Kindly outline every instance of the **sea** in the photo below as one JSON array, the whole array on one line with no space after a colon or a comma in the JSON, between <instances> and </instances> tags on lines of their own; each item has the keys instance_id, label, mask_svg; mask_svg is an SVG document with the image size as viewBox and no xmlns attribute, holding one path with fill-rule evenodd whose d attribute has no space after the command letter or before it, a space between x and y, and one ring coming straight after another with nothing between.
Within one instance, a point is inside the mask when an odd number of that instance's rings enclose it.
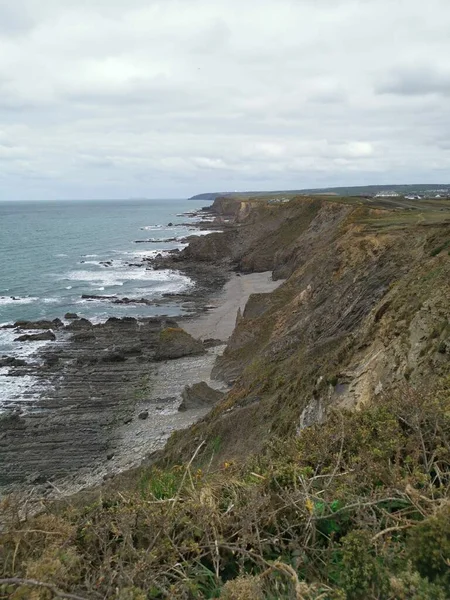
<instances>
[{"instance_id":1,"label":"sea","mask_svg":"<svg viewBox=\"0 0 450 600\"><path fill-rule=\"evenodd\" d=\"M186 246L182 241L187 235L201 235L208 232L196 228L194 223L201 218L197 213L206 201L185 200L148 200L137 200L0 202L0 326L20 320L30 320L63 318L65 313L72 312L98 323L112 316L153 316L158 314L177 315L182 309L174 303L164 303L163 293L188 291L193 281L178 272L170 270L153 270L137 266L143 257L148 257ZM38 342L20 344L13 341L17 334L12 329L0 329L0 355L26 356L40 347ZM160 300L160 306L150 306L143 304L113 304L106 300L83 300L81 295L96 295ZM5 378L0 377L0 401L8 395ZM142 243L138 240L151 240Z\"/></svg>"}]
</instances>

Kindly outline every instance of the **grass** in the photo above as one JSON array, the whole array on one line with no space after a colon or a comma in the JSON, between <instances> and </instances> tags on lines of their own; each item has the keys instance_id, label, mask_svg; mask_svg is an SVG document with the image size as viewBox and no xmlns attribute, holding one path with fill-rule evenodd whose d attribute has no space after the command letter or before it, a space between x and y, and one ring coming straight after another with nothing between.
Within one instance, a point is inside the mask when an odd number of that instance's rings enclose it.
<instances>
[{"instance_id":1,"label":"grass","mask_svg":"<svg viewBox=\"0 0 450 600\"><path fill-rule=\"evenodd\" d=\"M4 501L3 512L8 513L9 529L4 531L0 572L4 579L18 578L19 583L5 584L0 598L53 598L51 589L19 582L32 579L84 598L102 598L127 600L224 598L236 600L257 599L363 600L380 598L445 600L449 583L450 533L450 381L446 380L432 393L424 395L407 387L397 397L388 396L360 412L334 412L326 423L305 429L299 437L273 443L267 455L251 458L243 465L224 463L214 472L201 471L195 463L207 448L200 443L195 456L186 464L168 469L154 467L142 470L135 487L102 493L95 502L85 506L48 507L40 516L19 522L13 502Z\"/></svg>"}]
</instances>

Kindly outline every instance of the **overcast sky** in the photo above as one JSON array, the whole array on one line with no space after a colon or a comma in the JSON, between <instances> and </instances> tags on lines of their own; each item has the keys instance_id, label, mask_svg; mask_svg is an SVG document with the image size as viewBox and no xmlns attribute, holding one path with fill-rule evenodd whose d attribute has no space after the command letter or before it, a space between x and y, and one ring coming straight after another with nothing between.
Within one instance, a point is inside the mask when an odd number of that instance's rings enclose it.
<instances>
[{"instance_id":1,"label":"overcast sky","mask_svg":"<svg viewBox=\"0 0 450 600\"><path fill-rule=\"evenodd\" d=\"M166 197L183 197L204 191L282 189L370 183L449 182L450 176L450 0L0 0L0 199Z\"/></svg>"}]
</instances>

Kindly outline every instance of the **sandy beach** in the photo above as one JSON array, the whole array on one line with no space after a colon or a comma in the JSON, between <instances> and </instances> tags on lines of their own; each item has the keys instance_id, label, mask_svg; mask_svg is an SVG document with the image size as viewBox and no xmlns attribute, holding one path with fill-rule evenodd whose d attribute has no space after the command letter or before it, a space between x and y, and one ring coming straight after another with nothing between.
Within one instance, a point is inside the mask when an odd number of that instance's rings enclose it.
<instances>
[{"instance_id":1,"label":"sandy beach","mask_svg":"<svg viewBox=\"0 0 450 600\"><path fill-rule=\"evenodd\" d=\"M202 339L213 338L222 340L226 342L234 328L238 309L243 310L251 294L258 293L269 293L278 287L283 281L273 281L271 271L239 275L233 274L222 290L217 295L212 297L208 306L212 306L207 313L191 320L186 320L183 324L183 328L194 337Z\"/></svg>"}]
</instances>

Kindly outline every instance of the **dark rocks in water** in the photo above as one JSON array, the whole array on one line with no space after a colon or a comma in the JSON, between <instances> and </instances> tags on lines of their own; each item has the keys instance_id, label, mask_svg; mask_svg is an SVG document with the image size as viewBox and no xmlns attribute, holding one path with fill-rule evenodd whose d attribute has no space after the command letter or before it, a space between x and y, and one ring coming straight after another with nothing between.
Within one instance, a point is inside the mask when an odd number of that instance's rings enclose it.
<instances>
[{"instance_id":1,"label":"dark rocks in water","mask_svg":"<svg viewBox=\"0 0 450 600\"><path fill-rule=\"evenodd\" d=\"M28 321L16 321L13 326L16 328L28 330L37 329L37 330L50 329L60 328L64 326L63 322L59 319L55 319L51 321L50 320Z\"/></svg>"},{"instance_id":2,"label":"dark rocks in water","mask_svg":"<svg viewBox=\"0 0 450 600\"><path fill-rule=\"evenodd\" d=\"M84 318L79 318L81 319L74 320L68 325L64 328L68 331L74 331L87 328L92 327L92 323L88 320Z\"/></svg>"},{"instance_id":3,"label":"dark rocks in water","mask_svg":"<svg viewBox=\"0 0 450 600\"><path fill-rule=\"evenodd\" d=\"M192 409L207 408L211 407L221 400L225 393L214 389L207 385L206 382L202 381L191 386L186 386L182 394L182 402L179 407L179 411L182 411Z\"/></svg>"},{"instance_id":4,"label":"dark rocks in water","mask_svg":"<svg viewBox=\"0 0 450 600\"><path fill-rule=\"evenodd\" d=\"M204 354L206 351L201 341L197 340L181 328L177 327L165 327L160 333L155 355L155 360L162 360L180 358L186 356Z\"/></svg>"},{"instance_id":5,"label":"dark rocks in water","mask_svg":"<svg viewBox=\"0 0 450 600\"><path fill-rule=\"evenodd\" d=\"M116 296L112 295L102 295L86 294L82 294L81 298L87 300L112 300L116 299Z\"/></svg>"},{"instance_id":6,"label":"dark rocks in water","mask_svg":"<svg viewBox=\"0 0 450 600\"><path fill-rule=\"evenodd\" d=\"M143 298L138 299L125 297L123 298L118 298L111 301L115 304L141 304L150 305L154 304L154 302L150 300Z\"/></svg>"},{"instance_id":7,"label":"dark rocks in water","mask_svg":"<svg viewBox=\"0 0 450 600\"><path fill-rule=\"evenodd\" d=\"M74 320L79 318L77 314L75 313L67 312L64 316L65 319L68 320Z\"/></svg>"},{"instance_id":8,"label":"dark rocks in water","mask_svg":"<svg viewBox=\"0 0 450 600\"><path fill-rule=\"evenodd\" d=\"M139 413L138 418L141 420L146 420L148 418L149 414L150 413L146 410L147 411L141 411L143 412Z\"/></svg>"},{"instance_id":9,"label":"dark rocks in water","mask_svg":"<svg viewBox=\"0 0 450 600\"><path fill-rule=\"evenodd\" d=\"M136 326L137 322L137 320L133 317L125 317L121 318L115 317L109 317L105 323L105 326L117 325L128 326Z\"/></svg>"},{"instance_id":10,"label":"dark rocks in water","mask_svg":"<svg viewBox=\"0 0 450 600\"><path fill-rule=\"evenodd\" d=\"M42 333L36 334L25 334L14 339L14 341L22 342L29 341L55 341L57 336L51 331L49 330Z\"/></svg>"},{"instance_id":11,"label":"dark rocks in water","mask_svg":"<svg viewBox=\"0 0 450 600\"><path fill-rule=\"evenodd\" d=\"M0 368L3 367L16 367L27 366L27 362L25 360L16 358L15 357L5 356L5 355L0 358Z\"/></svg>"},{"instance_id":12,"label":"dark rocks in water","mask_svg":"<svg viewBox=\"0 0 450 600\"><path fill-rule=\"evenodd\" d=\"M167 226L170 227L174 226L173 225L172 221L171 223L170 221Z\"/></svg>"}]
</instances>

